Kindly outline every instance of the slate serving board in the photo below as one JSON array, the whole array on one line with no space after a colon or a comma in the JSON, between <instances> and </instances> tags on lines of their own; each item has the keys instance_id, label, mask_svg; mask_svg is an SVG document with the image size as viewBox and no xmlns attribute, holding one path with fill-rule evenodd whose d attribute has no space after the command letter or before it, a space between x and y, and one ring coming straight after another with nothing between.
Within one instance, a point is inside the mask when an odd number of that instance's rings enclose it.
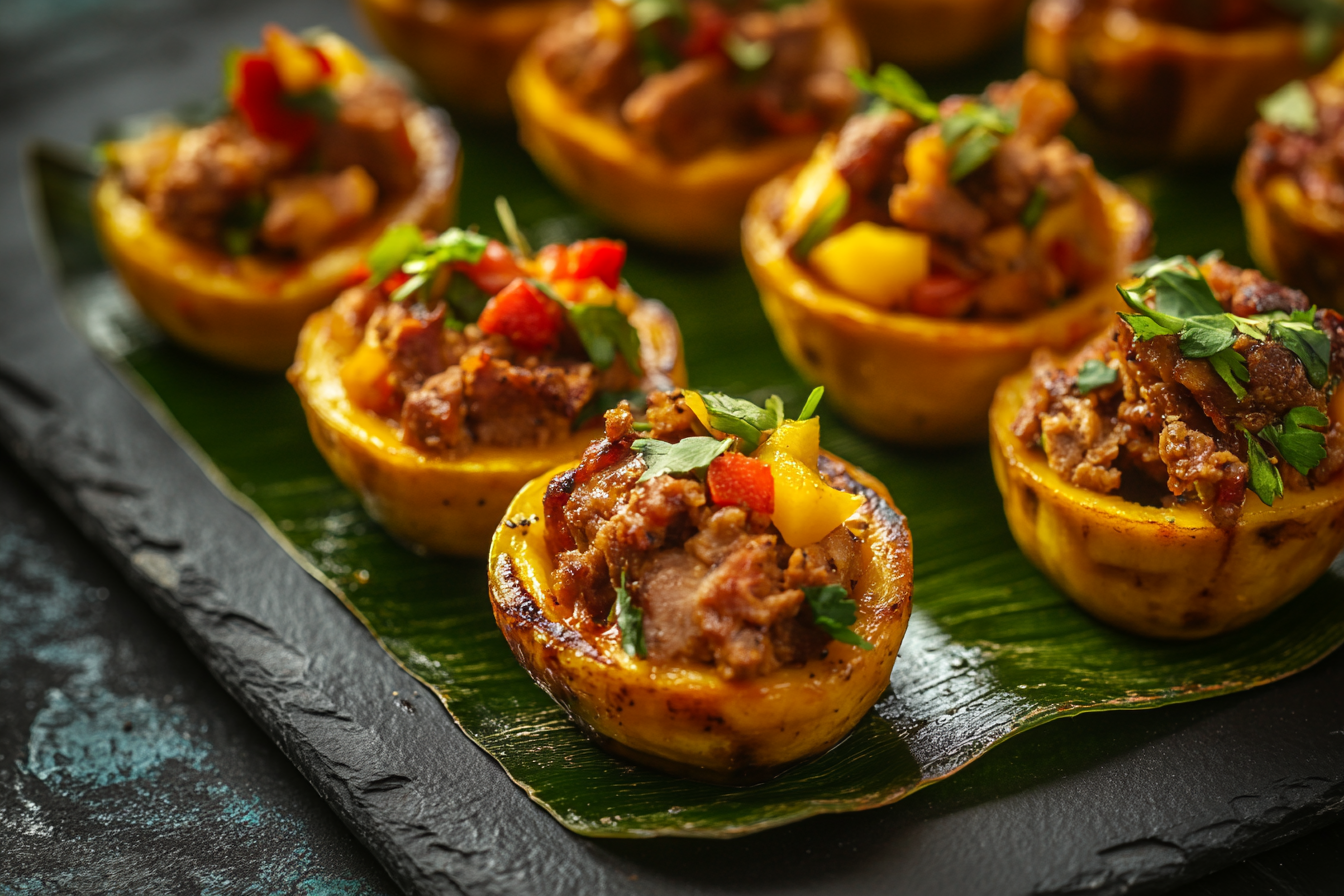
<instances>
[{"instance_id":1,"label":"slate serving board","mask_svg":"<svg viewBox=\"0 0 1344 896\"><path fill-rule=\"evenodd\" d=\"M136 398L62 325L24 227L14 171L0 195L0 257L7 262L0 332L0 438L173 626L408 892L842 892L893 889L914 893L1131 892L1170 886L1327 822L1344 808L1344 658L1337 655L1296 678L1246 694L1183 707L1061 721L1012 741L957 777L890 809L816 820L744 840L727 842L592 842L568 834L534 806L333 598L291 560L251 517L229 501ZM167 11L150 2L130 3L90 20L54 47L32 46L1 79L8 105L0 145L13 160L24 137L40 133L82 143L92 123L212 91L221 48L250 40L260 22L273 18L298 28L319 21L351 34L345 11L323 3L236 4L225 10L198 3Z\"/></svg>"}]
</instances>

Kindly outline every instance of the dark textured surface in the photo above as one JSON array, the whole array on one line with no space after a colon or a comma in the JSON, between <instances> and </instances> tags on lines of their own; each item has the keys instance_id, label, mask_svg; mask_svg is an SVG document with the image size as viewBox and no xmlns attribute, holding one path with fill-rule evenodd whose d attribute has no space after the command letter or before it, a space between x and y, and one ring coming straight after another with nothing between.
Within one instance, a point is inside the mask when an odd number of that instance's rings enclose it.
<instances>
[{"instance_id":1,"label":"dark textured surface","mask_svg":"<svg viewBox=\"0 0 1344 896\"><path fill-rule=\"evenodd\" d=\"M563 831L526 799L316 582L304 574L247 514L229 502L128 391L61 325L24 229L16 179L10 176L0 192L0 260L6 272L0 316L0 438L204 661L404 887L417 892L514 892L524 889L573 892L840 892L897 889L910 893L1118 892L1169 886L1324 823L1344 807L1344 657L1337 656L1291 680L1243 695L1190 706L1060 721L1010 743L958 777L891 809L812 821L750 839L717 843L584 841ZM133 2L83 21L85 27L12 47L0 77L0 152L15 171L23 138L36 134L82 143L91 124L210 92L221 47L248 40L265 16L301 26L320 20L349 31L345 10L310 2L173 8Z\"/></svg>"}]
</instances>

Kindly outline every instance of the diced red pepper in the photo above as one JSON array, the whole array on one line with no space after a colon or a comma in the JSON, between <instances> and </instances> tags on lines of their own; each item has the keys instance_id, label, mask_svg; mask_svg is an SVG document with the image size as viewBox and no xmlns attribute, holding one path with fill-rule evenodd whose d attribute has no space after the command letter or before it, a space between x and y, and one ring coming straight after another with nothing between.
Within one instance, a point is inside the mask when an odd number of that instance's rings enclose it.
<instances>
[{"instance_id":1,"label":"diced red pepper","mask_svg":"<svg viewBox=\"0 0 1344 896\"><path fill-rule=\"evenodd\" d=\"M229 100L252 131L260 137L282 143L299 153L306 148L316 135L318 128L317 116L290 108L283 102L284 90L273 62L264 53L251 52L241 54L238 60Z\"/></svg>"},{"instance_id":2,"label":"diced red pepper","mask_svg":"<svg viewBox=\"0 0 1344 896\"><path fill-rule=\"evenodd\" d=\"M714 3L703 0L689 4L689 26L688 33L681 43L680 54L685 60L723 53L723 41L731 25L731 21L728 15Z\"/></svg>"},{"instance_id":3,"label":"diced red pepper","mask_svg":"<svg viewBox=\"0 0 1344 896\"><path fill-rule=\"evenodd\" d=\"M505 336L517 347L525 351L538 352L557 345L564 313L560 305L527 280L518 278L489 300L476 323L483 332Z\"/></svg>"},{"instance_id":4,"label":"diced red pepper","mask_svg":"<svg viewBox=\"0 0 1344 896\"><path fill-rule=\"evenodd\" d=\"M489 295L494 295L500 292L514 280L525 275L510 249L497 241L491 239L480 261L473 265L462 262L454 263L453 269L464 273L476 286Z\"/></svg>"},{"instance_id":5,"label":"diced red pepper","mask_svg":"<svg viewBox=\"0 0 1344 896\"><path fill-rule=\"evenodd\" d=\"M577 279L598 278L609 288L614 289L619 286L621 272L626 261L627 251L626 245L621 241L605 239L590 239L574 243L567 249L570 262L570 277Z\"/></svg>"},{"instance_id":6,"label":"diced red pepper","mask_svg":"<svg viewBox=\"0 0 1344 896\"><path fill-rule=\"evenodd\" d=\"M934 317L949 317L958 316L966 310L966 304L977 285L976 281L965 279L949 273L934 273L912 287L910 293L910 309L916 313Z\"/></svg>"},{"instance_id":7,"label":"diced red pepper","mask_svg":"<svg viewBox=\"0 0 1344 896\"><path fill-rule=\"evenodd\" d=\"M774 511L774 482L768 464L742 454L727 452L714 459L709 466L706 480L713 503L721 505L742 505L756 512L768 514Z\"/></svg>"}]
</instances>

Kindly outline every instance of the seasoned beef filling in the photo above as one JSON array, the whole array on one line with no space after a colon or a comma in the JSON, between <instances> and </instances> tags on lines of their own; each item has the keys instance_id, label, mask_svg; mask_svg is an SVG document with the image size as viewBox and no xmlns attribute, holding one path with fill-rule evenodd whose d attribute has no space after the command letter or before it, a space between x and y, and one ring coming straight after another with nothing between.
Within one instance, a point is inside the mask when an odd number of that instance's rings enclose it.
<instances>
[{"instance_id":1,"label":"seasoned beef filling","mask_svg":"<svg viewBox=\"0 0 1344 896\"><path fill-rule=\"evenodd\" d=\"M311 115L311 134L290 141L256 134L238 110L198 128L166 126L141 139L112 145L111 159L129 195L143 202L159 225L193 242L224 248L234 255L260 251L283 256L309 257L374 214L377 208L406 194L416 186L416 156L405 125L416 104L388 77L371 71L359 76L346 76L327 88L334 107L323 116ZM277 95L270 102L284 103Z\"/></svg>"},{"instance_id":2,"label":"seasoned beef filling","mask_svg":"<svg viewBox=\"0 0 1344 896\"><path fill-rule=\"evenodd\" d=\"M610 0L598 0L596 9L556 25L538 38L537 49L550 76L588 110L618 122L642 143L674 160L689 159L717 146L745 146L776 134L818 133L839 123L852 107L856 96L842 71L827 68L821 54L824 30L830 11L826 2L795 3L773 10L764 0L745 0L735 3L689 0L684 21L670 14L637 31L630 25L630 14ZM736 46L751 56L735 56L724 49Z\"/></svg>"},{"instance_id":3,"label":"seasoned beef filling","mask_svg":"<svg viewBox=\"0 0 1344 896\"><path fill-rule=\"evenodd\" d=\"M1315 316L1330 341L1329 378L1322 388L1313 387L1300 360L1283 344L1240 336L1231 348L1244 357L1249 375L1245 397L1239 400L1207 360L1186 357L1179 347L1179 336L1158 336L1143 342L1121 318L1062 367L1043 349L1033 359L1034 381L1013 429L1018 437L1041 446L1052 469L1077 486L1169 506L1193 502L1206 508L1217 525L1230 526L1239 519L1248 485L1248 445L1241 426L1253 433L1281 423L1288 410L1307 406L1328 414L1331 395L1344 370L1344 317L1332 310L1321 310ZM1205 267L1206 278L1221 306L1241 317L1273 311L1304 311L1311 306L1304 294L1266 279L1258 272L1215 261ZM1326 457L1305 478L1280 458L1277 467L1287 488L1303 489L1332 480L1344 466L1344 424L1334 421L1325 432ZM1114 382L1080 395L1077 383L1079 370L1091 360L1110 365L1119 374Z\"/></svg>"},{"instance_id":4,"label":"seasoned beef filling","mask_svg":"<svg viewBox=\"0 0 1344 896\"><path fill-rule=\"evenodd\" d=\"M747 679L824 656L831 637L813 624L802 587L839 584L850 590L859 577L857 538L841 525L817 543L796 549L786 546L767 516L738 506L716 506L699 480L661 475L640 483L646 465L628 446L642 436L673 442L695 434L697 425L681 394L655 392L649 397L648 432L635 433L631 414L624 407L607 413L605 439L592 444L578 467L553 479L545 500L548 545L555 556L554 596L577 623L605 627L621 581L644 613L644 636L651 661L712 664L724 678Z\"/></svg>"}]
</instances>

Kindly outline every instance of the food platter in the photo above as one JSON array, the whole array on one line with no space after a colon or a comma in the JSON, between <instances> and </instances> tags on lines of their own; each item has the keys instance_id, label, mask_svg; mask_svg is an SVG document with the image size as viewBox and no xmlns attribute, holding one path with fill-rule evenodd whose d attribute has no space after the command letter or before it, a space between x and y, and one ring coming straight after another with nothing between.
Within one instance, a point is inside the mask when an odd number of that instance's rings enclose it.
<instances>
[{"instance_id":1,"label":"food platter","mask_svg":"<svg viewBox=\"0 0 1344 896\"><path fill-rule=\"evenodd\" d=\"M740 391L772 387L795 398L801 388L779 358L764 329L743 271L734 264L707 264L688 273L677 261L650 251L629 274L647 293L665 298L676 305L688 334L688 343L697 346L691 360L692 375L705 382ZM916 451L895 455L884 464L884 451L848 433L830 442L871 469L879 468L907 512L924 519L923 530L929 532L966 530L969 520L982 519L994 510L992 500L968 516L940 515L932 509L946 497L948 482L959 481L958 488L992 490L987 477L988 463L979 449L968 449L937 458ZM546 190L537 174L515 151L509 152L506 132L482 130L474 133L464 128L468 157L482 160L477 194L464 194L464 219L484 220L494 191L503 190L512 197L524 221L566 239L592 232L592 225L555 194ZM232 488L238 488L245 503L264 507L282 535L299 544L303 520L296 516L285 517L278 509L283 501L280 488L257 493L255 481L250 496L246 476L238 476L242 465L237 457L226 459L209 447L208 425L189 420L186 405L175 405L168 392L173 382L188 383L178 376L184 367L153 369L153 363L193 365L179 356L146 363L138 375L158 388L158 400L150 401L160 412L166 404L197 446L214 456L212 466L221 471ZM970 559L985 552L985 542L996 536L1001 544L1004 534L1001 522L985 523L989 533L965 540L958 550L938 548L938 535L924 537L932 549L920 557L916 530L917 562L926 564L926 579L935 580L940 569L954 582L956 568L967 566ZM1196 180L1143 175L1133 183L1147 184L1151 199L1174 208L1216 204L1219 194L1217 179L1211 176L1203 186ZM254 401L245 404L248 419L232 422L258 424L269 415L265 382L251 379L244 384ZM314 559L323 547L312 547L324 538L335 539L363 535L358 522L343 530L337 520L335 529L308 532L306 562L321 567ZM999 568L997 584L992 576L981 580L1010 594L1014 583L1032 575L1019 558L1017 564ZM694 294L713 296L727 293L736 296L733 306L717 314L697 313L693 310ZM396 628L373 620L369 608L360 608L392 650L398 651ZM1179 215L1170 215L1175 232L1200 232L1205 213L1202 208L1199 215L1182 221ZM86 328L91 320L98 324L87 331L106 335L110 317L76 317L77 325ZM145 571L162 573L166 570L148 557L142 545L139 566L143 582ZM429 667L416 667L411 646L402 657L421 678L431 678ZM159 588L171 593L182 581L160 574ZM754 330L762 337L744 345L734 334ZM928 651L936 661L947 661L955 670L956 655ZM333 580L340 574L339 557L331 567L320 570ZM436 575L444 580L459 578L450 568L440 567ZM850 829L870 816L866 814L846 822ZM369 569L371 582L379 582L380 568ZM1052 701L1058 706L1066 705L1068 696ZM204 376L221 376L218 371L205 371ZM1232 230L1224 218L1218 221L1227 230ZM378 841L378 836L366 832L367 839ZM1024 755L1022 747L1013 754L1020 759ZM510 786L495 772L499 784ZM724 360L730 356L733 364L730 369ZM983 566L974 572L984 575ZM486 627L480 637L490 634ZM1065 707L1067 712L1081 707ZM348 501L341 515L349 510ZM1195 250L1206 247L1200 242ZM286 531L287 518L292 526ZM1160 681L1154 690L1162 690Z\"/></svg>"}]
</instances>

